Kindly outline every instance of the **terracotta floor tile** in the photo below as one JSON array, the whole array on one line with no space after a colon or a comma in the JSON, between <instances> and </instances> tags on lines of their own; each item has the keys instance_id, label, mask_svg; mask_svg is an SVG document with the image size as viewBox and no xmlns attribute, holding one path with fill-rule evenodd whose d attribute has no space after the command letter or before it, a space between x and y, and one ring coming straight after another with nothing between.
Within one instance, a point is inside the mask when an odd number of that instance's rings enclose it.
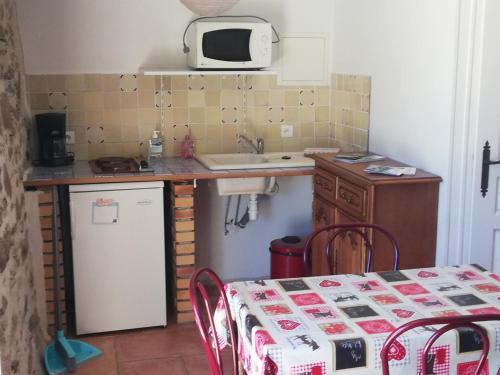
<instances>
[{"instance_id":1,"label":"terracotta floor tile","mask_svg":"<svg viewBox=\"0 0 500 375\"><path fill-rule=\"evenodd\" d=\"M115 336L115 346L119 363L123 362L150 359L156 359L187 355L194 355L204 353L199 335L194 325L174 325L166 328L136 332L126 335Z\"/></svg>"},{"instance_id":2,"label":"terracotta floor tile","mask_svg":"<svg viewBox=\"0 0 500 375\"><path fill-rule=\"evenodd\" d=\"M170 359L160 359L140 361L128 362L120 364L120 375L186 375L187 371L181 358L172 358Z\"/></svg>"},{"instance_id":3,"label":"terracotta floor tile","mask_svg":"<svg viewBox=\"0 0 500 375\"><path fill-rule=\"evenodd\" d=\"M114 337L86 337L81 340L98 348L103 351L102 355L88 362L81 365L77 368L76 374L81 375L117 375L118 373L116 358L116 354L114 348Z\"/></svg>"},{"instance_id":4,"label":"terracotta floor tile","mask_svg":"<svg viewBox=\"0 0 500 375\"><path fill-rule=\"evenodd\" d=\"M187 370L187 375L210 375L210 371L208 361L206 358L205 353L201 355L191 356L183 356L184 363ZM228 373L231 374L233 369L232 360L232 355L230 351L224 350L222 354L223 358L224 373Z\"/></svg>"}]
</instances>

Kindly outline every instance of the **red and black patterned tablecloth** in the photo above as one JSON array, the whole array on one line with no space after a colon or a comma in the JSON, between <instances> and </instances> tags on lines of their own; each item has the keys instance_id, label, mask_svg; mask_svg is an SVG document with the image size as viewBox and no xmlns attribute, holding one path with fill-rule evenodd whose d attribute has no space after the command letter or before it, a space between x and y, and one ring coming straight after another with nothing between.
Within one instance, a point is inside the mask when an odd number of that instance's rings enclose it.
<instances>
[{"instance_id":1,"label":"red and black patterned tablecloth","mask_svg":"<svg viewBox=\"0 0 500 375\"><path fill-rule=\"evenodd\" d=\"M351 275L338 275L293 279L235 282L227 285L227 293L232 314L236 320L240 339L238 347L240 360L248 374L301 374L321 375L335 373L343 374L370 375L381 373L380 350L389 333L406 322L423 317L500 313L500 278L478 266L467 266L419 269ZM435 375L469 375L477 362L482 344L480 337L466 328L447 332L431 349L431 361L427 366ZM390 353L391 374L418 374L420 369L419 357L426 340L436 328L426 327L408 332L395 342ZM480 323L487 329L491 345L487 368L482 374L495 375L500 366L500 321ZM219 310L216 314L217 327L220 340L224 341L222 314Z\"/></svg>"}]
</instances>

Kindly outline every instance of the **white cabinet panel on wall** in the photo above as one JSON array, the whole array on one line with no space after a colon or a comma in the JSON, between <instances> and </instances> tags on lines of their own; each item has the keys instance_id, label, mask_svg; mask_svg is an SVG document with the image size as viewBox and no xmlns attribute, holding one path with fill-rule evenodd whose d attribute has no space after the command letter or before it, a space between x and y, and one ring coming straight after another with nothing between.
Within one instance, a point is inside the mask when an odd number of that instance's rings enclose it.
<instances>
[{"instance_id":1,"label":"white cabinet panel on wall","mask_svg":"<svg viewBox=\"0 0 500 375\"><path fill-rule=\"evenodd\" d=\"M323 34L285 34L280 36L280 54L278 62L279 69L278 84L283 85L327 85L329 81L328 47L327 49L328 40L327 36Z\"/></svg>"}]
</instances>

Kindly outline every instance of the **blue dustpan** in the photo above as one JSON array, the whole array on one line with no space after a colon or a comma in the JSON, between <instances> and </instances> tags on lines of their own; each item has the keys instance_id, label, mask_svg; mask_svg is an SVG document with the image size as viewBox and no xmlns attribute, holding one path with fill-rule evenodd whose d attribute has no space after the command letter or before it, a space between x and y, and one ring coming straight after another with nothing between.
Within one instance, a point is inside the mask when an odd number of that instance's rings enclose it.
<instances>
[{"instance_id":1,"label":"blue dustpan","mask_svg":"<svg viewBox=\"0 0 500 375\"><path fill-rule=\"evenodd\" d=\"M101 355L102 351L84 342L78 340L66 339L62 331L58 331L55 342L47 346L44 352L44 364L48 375L57 375L66 373L69 371L75 371L77 366Z\"/></svg>"},{"instance_id":2,"label":"blue dustpan","mask_svg":"<svg viewBox=\"0 0 500 375\"><path fill-rule=\"evenodd\" d=\"M54 342L48 345L44 351L44 363L46 371L48 375L57 375L76 371L76 367L81 364L101 355L102 351L90 345L78 340L69 340L65 338L61 325L59 299L59 263L57 247L57 222L56 217L57 187L53 186L52 228L52 243L53 257L54 287L55 335Z\"/></svg>"}]
</instances>

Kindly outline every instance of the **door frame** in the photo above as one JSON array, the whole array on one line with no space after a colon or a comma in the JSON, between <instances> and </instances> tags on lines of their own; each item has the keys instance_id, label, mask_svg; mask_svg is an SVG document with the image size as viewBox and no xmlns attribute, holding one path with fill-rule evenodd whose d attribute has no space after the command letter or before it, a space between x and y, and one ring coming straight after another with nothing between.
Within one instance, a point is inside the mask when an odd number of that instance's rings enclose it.
<instances>
[{"instance_id":1,"label":"door frame","mask_svg":"<svg viewBox=\"0 0 500 375\"><path fill-rule=\"evenodd\" d=\"M479 126L479 110L480 102L479 97L481 86L481 74L486 0L471 1L467 0L460 0L457 43L457 54L456 79L452 133L450 138L451 146L449 212L448 241L446 260L447 264L465 264L469 262L472 246L472 215L473 201L470 197L475 193L479 194L479 186L474 186L474 172L477 167L476 158L480 157L481 150L475 150Z\"/></svg>"}]
</instances>

